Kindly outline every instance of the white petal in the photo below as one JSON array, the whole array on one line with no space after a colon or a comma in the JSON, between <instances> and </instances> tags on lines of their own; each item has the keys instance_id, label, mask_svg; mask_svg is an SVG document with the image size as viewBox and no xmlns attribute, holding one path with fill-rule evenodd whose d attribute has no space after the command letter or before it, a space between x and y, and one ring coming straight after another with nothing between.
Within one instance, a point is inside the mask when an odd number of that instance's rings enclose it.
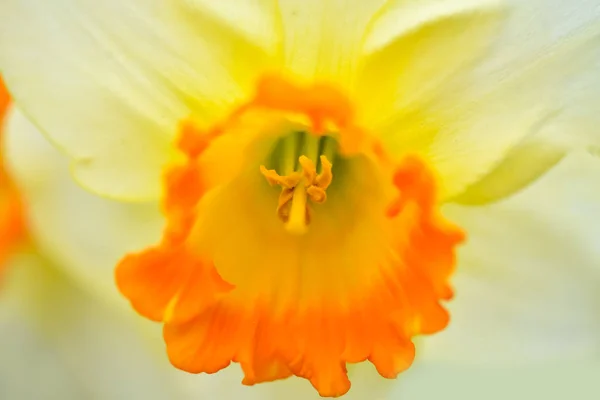
<instances>
[{"instance_id":1,"label":"white petal","mask_svg":"<svg viewBox=\"0 0 600 400\"><path fill-rule=\"evenodd\" d=\"M42 0L5 0L0 5L0 13L7 16L0 37L0 63L5 80L16 101L42 130L73 159L73 171L77 179L89 189L113 197L132 199L156 198L159 194L161 169L172 155L169 149L179 121L193 113L201 119L212 120L250 90L259 71L272 67L279 49L278 19L274 3L267 0L227 1L182 1L143 0L127 1L61 0L49 2Z\"/></svg>"},{"instance_id":2,"label":"white petal","mask_svg":"<svg viewBox=\"0 0 600 400\"><path fill-rule=\"evenodd\" d=\"M0 398L5 399L50 399L73 400L87 398L99 400L154 399L181 398L182 392L177 372L172 368L158 345L160 338L132 314L125 314L107 306L73 284L38 255L32 254L22 254L10 264L0 292L0 340L2 344L2 356L0 360Z\"/></svg>"},{"instance_id":3,"label":"white petal","mask_svg":"<svg viewBox=\"0 0 600 400\"><path fill-rule=\"evenodd\" d=\"M66 159L60 155L19 111L15 110L7 115L7 125L5 133L8 168L23 193L26 204L29 223L34 238L42 250L63 268L90 287L126 306L126 302L118 296L113 277L114 265L128 252L135 251L158 241L163 223L157 204L128 204L101 198L82 189L71 179Z\"/></svg>"},{"instance_id":4,"label":"white petal","mask_svg":"<svg viewBox=\"0 0 600 400\"><path fill-rule=\"evenodd\" d=\"M447 207L447 215L466 230L468 237L467 245L460 250L458 270L455 281L456 298L449 304L452 317L451 324L446 331L424 340L423 358L468 363L505 363L511 365L536 361L570 359L575 360L595 358L600 344L600 296L598 289L600 282L600 226L597 222L600 217L600 190L597 184L600 177L600 163L588 154L574 153L532 186L504 201L480 208L455 206Z\"/></svg>"}]
</instances>

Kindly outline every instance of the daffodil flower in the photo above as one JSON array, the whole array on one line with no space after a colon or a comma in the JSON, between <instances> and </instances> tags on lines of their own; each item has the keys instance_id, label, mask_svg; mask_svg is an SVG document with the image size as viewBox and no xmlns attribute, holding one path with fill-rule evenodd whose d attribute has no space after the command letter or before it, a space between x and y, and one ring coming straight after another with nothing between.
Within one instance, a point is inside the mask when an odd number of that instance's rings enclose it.
<instances>
[{"instance_id":1,"label":"daffodil flower","mask_svg":"<svg viewBox=\"0 0 600 400\"><path fill-rule=\"evenodd\" d=\"M190 1L184 2L140 1L122 2L7 0L0 8L9 17L0 40L0 66L20 108L71 158L74 177L91 191L123 201L161 199L167 223L159 243L122 259L116 269L117 286L141 315L162 323L170 362L185 371L215 373L235 361L241 365L247 385L294 376L307 378L322 396L340 396L350 389L346 365L369 360L383 377L392 378L410 366L415 355L414 336L442 331L450 320L443 303L454 295L449 280L455 268L456 248L470 232L442 216L440 208L445 202L485 203L519 190L560 160L569 147L593 147L596 115L588 106L597 100L598 10L593 2L505 1Z\"/></svg>"},{"instance_id":2,"label":"daffodil flower","mask_svg":"<svg viewBox=\"0 0 600 400\"><path fill-rule=\"evenodd\" d=\"M600 193L594 187L600 173L600 164L590 156L573 154L542 179L512 198L481 208L448 205L444 211L468 231L471 239L460 251L458 274L453 282L458 296L449 306L454 320L444 333L420 342L418 364L397 382L377 379L377 373L362 365L351 369L352 389L346 396L350 399L407 397L424 400L436 395L478 399L490 393L517 398L530 398L579 390L590 395L596 392L597 354L600 319L597 312L598 258L596 245L600 227L588 221L600 212ZM11 113L6 134L7 166L26 202L30 230L36 246L34 252L21 252L11 259L0 294L0 339L4 354L0 363L0 394L6 399L47 397L76 400L86 395L109 400L140 396L150 399L179 398L310 399L319 397L305 381L287 380L253 387L231 384L242 379L238 368L230 368L216 375L186 376L169 369L156 334L134 320L133 313L125 314L112 280L112 267L122 253L156 240L162 219L154 204L126 204L96 197L80 188L70 179L66 161L19 112ZM521 230L510 229L518 221Z\"/></svg>"}]
</instances>

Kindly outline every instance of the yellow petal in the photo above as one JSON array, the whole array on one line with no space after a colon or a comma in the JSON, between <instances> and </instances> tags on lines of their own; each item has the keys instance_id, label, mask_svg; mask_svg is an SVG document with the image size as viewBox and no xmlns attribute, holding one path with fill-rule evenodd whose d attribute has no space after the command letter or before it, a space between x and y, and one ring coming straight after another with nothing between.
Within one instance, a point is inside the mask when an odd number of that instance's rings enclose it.
<instances>
[{"instance_id":1,"label":"yellow petal","mask_svg":"<svg viewBox=\"0 0 600 400\"><path fill-rule=\"evenodd\" d=\"M101 198L87 192L74 183L69 174L67 162L45 139L19 111L15 110L7 116L6 141L7 162L10 171L21 191L27 208L28 224L34 239L42 250L70 274L100 293L120 303L113 279L113 267L123 254L144 245L154 242L161 232L162 220L157 204L135 204L121 203Z\"/></svg>"},{"instance_id":2,"label":"yellow petal","mask_svg":"<svg viewBox=\"0 0 600 400\"><path fill-rule=\"evenodd\" d=\"M600 343L600 303L598 298L600 229L597 223L600 213L600 192L597 183L600 178L600 164L589 154L574 153L532 186L505 201L479 208L455 206L449 206L445 212L466 229L470 239L459 254L459 263L455 283L456 297L450 305L452 320L448 330L441 334L424 340L424 359L471 363L504 363L508 365L554 360L576 360L593 358Z\"/></svg>"},{"instance_id":3,"label":"yellow petal","mask_svg":"<svg viewBox=\"0 0 600 400\"><path fill-rule=\"evenodd\" d=\"M428 155L441 173L444 186L455 183L448 180L447 167L443 164L449 154L442 153L449 145L445 143L446 137L464 135L466 143L460 142L462 146L470 146L473 139L469 134L470 125L465 124L462 114L473 109L472 104L457 103L455 97L450 101L443 89L456 74L467 70L492 42L493 34L497 32L505 16L503 10L494 2L484 2L461 7L456 10L421 6L414 6L415 17L419 22L391 41L382 39L376 23L371 37L367 36L367 42L375 50L366 55L356 89L365 124L380 135L385 147L399 157L408 152L420 152ZM381 26L391 25L387 21L386 14L382 13ZM494 104L482 103L480 108L486 110ZM457 152L450 160L456 162L455 158L460 157ZM392 8L389 13L397 13L396 9ZM397 6L403 10L402 3Z\"/></svg>"},{"instance_id":4,"label":"yellow petal","mask_svg":"<svg viewBox=\"0 0 600 400\"><path fill-rule=\"evenodd\" d=\"M487 12L493 9L500 9L502 3L496 0L389 0L378 11L371 22L364 38L363 49L366 54L375 52L389 45L403 35L419 29L423 25L428 25L455 15L470 13Z\"/></svg>"},{"instance_id":5,"label":"yellow petal","mask_svg":"<svg viewBox=\"0 0 600 400\"><path fill-rule=\"evenodd\" d=\"M560 38L541 54L534 54L524 60L514 61L492 74L489 70L489 64L481 69L476 90L465 90L465 96L474 100L455 99L468 107L458 107L454 120L449 120L445 134L439 134L436 143L429 149L444 179L447 196L459 192L469 185L486 176L490 169L497 167L504 157L515 155L509 152L521 143L540 143L537 152L542 153L555 152L586 147L597 139L598 114L595 110L600 98L598 66L600 62L600 13L595 21L573 30L570 35ZM537 154L517 174L533 175L529 170L540 173L553 163L544 154Z\"/></svg>"},{"instance_id":6,"label":"yellow petal","mask_svg":"<svg viewBox=\"0 0 600 400\"><path fill-rule=\"evenodd\" d=\"M544 129L543 136L568 149L595 147L600 146L600 139L597 128L600 124L600 115L597 111L600 100L600 9L595 1L554 1L550 7L545 0L526 1L520 2L518 18L513 18L513 26L526 25L526 29L507 29L501 39L495 55L479 72L480 78L492 72L498 77L510 75L510 71L525 70L528 81L524 81L524 88L539 86L537 101L551 96L560 112L552 119L552 123ZM513 43L523 43L523 46L514 46Z\"/></svg>"},{"instance_id":7,"label":"yellow petal","mask_svg":"<svg viewBox=\"0 0 600 400\"><path fill-rule=\"evenodd\" d=\"M450 201L466 205L480 205L500 200L524 188L539 178L565 157L566 151L563 147L551 142L533 138L529 138L511 150L498 166L493 169L486 175Z\"/></svg>"},{"instance_id":8,"label":"yellow petal","mask_svg":"<svg viewBox=\"0 0 600 400\"><path fill-rule=\"evenodd\" d=\"M427 105L440 94L440 85L459 71L468 67L474 60L483 55L483 51L492 43L493 34L498 32L500 22L504 20L505 10L498 6L498 2L489 0L470 4L450 3L445 6L429 1L390 1L372 22L371 29L366 32L361 69L356 89L362 115L366 124L382 134L399 135L398 131L390 133L406 123L401 117ZM402 136L405 143L411 139L404 136L411 131L405 128ZM421 132L412 132L413 137Z\"/></svg>"},{"instance_id":9,"label":"yellow petal","mask_svg":"<svg viewBox=\"0 0 600 400\"><path fill-rule=\"evenodd\" d=\"M120 1L64 0L50 2L39 0L6 0L0 6L0 14L12 16L4 21L0 41L0 63L6 82L16 101L53 142L65 151L73 160L73 172L77 180L92 191L120 199L149 199L158 197L160 176L163 166L171 157L169 144L175 132L176 123L193 112L200 121L211 120L250 90L258 70L272 67L277 58L280 42L275 4L267 0L186 2L153 0Z\"/></svg>"},{"instance_id":10,"label":"yellow petal","mask_svg":"<svg viewBox=\"0 0 600 400\"><path fill-rule=\"evenodd\" d=\"M315 77L323 79L331 79L338 83L345 84L351 83L356 72L358 57L361 51L361 41L369 22L386 1L382 0L371 0L367 1L345 0L324 1L320 0L280 0L279 5L281 12L285 46L285 68L293 73L309 79Z\"/></svg>"},{"instance_id":11,"label":"yellow petal","mask_svg":"<svg viewBox=\"0 0 600 400\"><path fill-rule=\"evenodd\" d=\"M278 2L281 12L285 46L285 68L294 74L307 78L315 78L332 80L345 86L351 86L356 80L358 71L361 67L361 58L365 53L369 54L404 35L418 26L467 9L486 8L497 4L498 0L477 1L472 0L454 1L379 0L369 1L343 0L326 1L316 0L287 0Z\"/></svg>"},{"instance_id":12,"label":"yellow petal","mask_svg":"<svg viewBox=\"0 0 600 400\"><path fill-rule=\"evenodd\" d=\"M598 9L588 1L559 2L551 7L544 1L521 2L507 1L507 18L493 37L492 47L473 65L465 63L475 59L464 56L474 53L466 51L485 47L486 11L492 17L494 8L476 8L481 12L468 12L468 6L462 12L422 27L412 35L421 41L409 41L410 36L404 36L404 45L392 50L396 42L381 41L383 47L373 54L367 65L371 77L363 87L372 111L365 116L381 126L385 143L399 153L417 151L427 154L440 173L446 197L456 195L494 169L513 147L520 145L528 136L537 135L541 140L555 142L557 146L569 147L574 141L589 142L582 138L593 133L598 120L594 107L599 93L597 67L600 59L598 51ZM391 55L410 54L411 44L415 56L404 59ZM412 61L424 58L430 61L422 65ZM387 84L396 75L402 75L395 80L399 85ZM380 88L369 97L367 91ZM531 166L531 170L540 170L543 166ZM374 103L373 98L383 100Z\"/></svg>"},{"instance_id":13,"label":"yellow petal","mask_svg":"<svg viewBox=\"0 0 600 400\"><path fill-rule=\"evenodd\" d=\"M30 253L15 257L8 270L0 294L0 340L2 344L2 358L0 362L0 392L3 399L62 399L66 400L87 398L116 400L132 398L154 400L173 398L182 398L183 392L176 373L169 366L159 348L153 346L155 334L140 324L135 317L109 307L83 290L56 270L53 265L39 255Z\"/></svg>"}]
</instances>

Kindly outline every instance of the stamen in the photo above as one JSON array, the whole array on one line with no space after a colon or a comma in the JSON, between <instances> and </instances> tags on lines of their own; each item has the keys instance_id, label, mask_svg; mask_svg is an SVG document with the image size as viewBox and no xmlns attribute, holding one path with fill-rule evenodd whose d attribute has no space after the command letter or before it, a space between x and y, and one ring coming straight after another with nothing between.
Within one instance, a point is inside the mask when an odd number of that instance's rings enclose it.
<instances>
[{"instance_id":1,"label":"stamen","mask_svg":"<svg viewBox=\"0 0 600 400\"><path fill-rule=\"evenodd\" d=\"M326 190L333 180L332 169L332 164L324 154L319 156L321 173L317 174L317 167L314 161L306 155L301 155L298 159L298 164L302 171L294 171L286 175L279 175L275 169L267 169L264 165L260 165L260 171L270 185L278 185L282 187L277 206L277 214L284 223L287 231L291 233L300 235L306 233L311 217L311 210L308 204L308 200L316 204L324 203L327 199ZM308 140L302 148L308 154L318 154L319 150L318 141ZM283 160L285 165L294 164L287 160Z\"/></svg>"},{"instance_id":2,"label":"stamen","mask_svg":"<svg viewBox=\"0 0 600 400\"><path fill-rule=\"evenodd\" d=\"M307 232L308 225L308 216L307 195L303 181L301 183L294 188L291 203L291 207L288 221L285 225L286 230L292 234L301 235Z\"/></svg>"},{"instance_id":3,"label":"stamen","mask_svg":"<svg viewBox=\"0 0 600 400\"><path fill-rule=\"evenodd\" d=\"M321 173L315 178L316 186L324 190L328 188L331 183L333 179L332 170L332 164L325 155L320 155L321 167Z\"/></svg>"}]
</instances>

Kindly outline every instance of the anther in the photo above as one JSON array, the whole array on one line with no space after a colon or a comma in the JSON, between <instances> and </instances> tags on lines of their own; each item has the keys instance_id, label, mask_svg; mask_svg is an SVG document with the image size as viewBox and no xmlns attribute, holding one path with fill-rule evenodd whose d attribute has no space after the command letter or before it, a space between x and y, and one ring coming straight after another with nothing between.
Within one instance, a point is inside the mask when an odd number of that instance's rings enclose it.
<instances>
[{"instance_id":1,"label":"anther","mask_svg":"<svg viewBox=\"0 0 600 400\"><path fill-rule=\"evenodd\" d=\"M321 167L321 171L318 175L315 163L309 158L303 155L297 160L303 172L295 171L287 175L281 176L274 169L269 170L264 166L260 166L260 171L265 177L270 185L277 185L281 186L282 190L280 194L277 209L277 215L285 224L286 230L293 234L305 234L310 223L311 212L308 200L316 204L324 203L327 199L326 190L332 181L332 165L325 155L320 155Z\"/></svg>"}]
</instances>

